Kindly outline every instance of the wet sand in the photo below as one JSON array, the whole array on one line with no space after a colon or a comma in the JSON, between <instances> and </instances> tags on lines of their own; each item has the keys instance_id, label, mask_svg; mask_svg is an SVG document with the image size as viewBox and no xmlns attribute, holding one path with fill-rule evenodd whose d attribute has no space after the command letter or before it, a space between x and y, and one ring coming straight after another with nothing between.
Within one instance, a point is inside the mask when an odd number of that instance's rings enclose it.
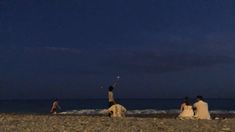
<instances>
[{"instance_id":1,"label":"wet sand","mask_svg":"<svg viewBox=\"0 0 235 132\"><path fill-rule=\"evenodd\" d=\"M235 120L234 115L226 117L221 114L219 119L207 120L182 120L176 119L174 115L168 116L161 115L157 115L149 117L141 116L136 117L134 116L123 118L115 118L115 119L104 116L90 116L68 115L48 115L26 114L0 114L0 132L121 132L182 132L228 132L235 132ZM215 117L219 117L219 115L212 115Z\"/></svg>"}]
</instances>

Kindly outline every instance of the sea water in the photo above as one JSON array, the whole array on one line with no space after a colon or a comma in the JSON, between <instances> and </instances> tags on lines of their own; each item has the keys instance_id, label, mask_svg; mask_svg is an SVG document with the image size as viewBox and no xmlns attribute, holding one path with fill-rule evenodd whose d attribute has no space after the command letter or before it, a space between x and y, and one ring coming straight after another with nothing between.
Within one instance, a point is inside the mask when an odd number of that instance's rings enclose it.
<instances>
[{"instance_id":1,"label":"sea water","mask_svg":"<svg viewBox=\"0 0 235 132\"><path fill-rule=\"evenodd\" d=\"M182 99L119 99L118 102L127 108L128 111L127 114L149 114L170 113L179 113L179 109ZM107 107L108 109L108 104L107 99L59 99L59 103L61 107L59 111L60 114L82 114L80 115L86 114L90 115L95 114L95 115L100 114L105 114ZM51 105L53 100L0 100L0 113L19 113L28 114L26 113L33 114L45 114L49 113ZM235 114L235 99L205 99L208 103L210 112L214 113L227 114L225 113ZM192 105L194 102L194 100L191 100Z\"/></svg>"}]
</instances>

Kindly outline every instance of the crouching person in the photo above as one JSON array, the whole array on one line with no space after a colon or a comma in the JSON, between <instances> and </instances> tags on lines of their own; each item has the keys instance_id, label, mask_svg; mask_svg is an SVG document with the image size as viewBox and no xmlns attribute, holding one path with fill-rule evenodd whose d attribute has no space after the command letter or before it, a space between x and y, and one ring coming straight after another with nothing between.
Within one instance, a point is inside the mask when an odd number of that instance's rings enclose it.
<instances>
[{"instance_id":1,"label":"crouching person","mask_svg":"<svg viewBox=\"0 0 235 132\"><path fill-rule=\"evenodd\" d=\"M125 114L127 111L125 107L115 102L114 103L108 110L108 114L109 112L110 117L125 117Z\"/></svg>"}]
</instances>

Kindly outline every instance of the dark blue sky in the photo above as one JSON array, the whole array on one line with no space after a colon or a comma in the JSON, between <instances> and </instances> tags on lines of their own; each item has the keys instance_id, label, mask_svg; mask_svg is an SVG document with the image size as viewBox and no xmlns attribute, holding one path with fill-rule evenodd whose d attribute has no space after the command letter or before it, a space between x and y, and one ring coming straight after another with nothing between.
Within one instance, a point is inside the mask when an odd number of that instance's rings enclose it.
<instances>
[{"instance_id":1,"label":"dark blue sky","mask_svg":"<svg viewBox=\"0 0 235 132\"><path fill-rule=\"evenodd\" d=\"M146 0L71 0L67 1L53 0L0 0L0 99L23 98L50 98L54 97L63 98L102 98L106 97L106 89L113 81L117 75L121 76L118 86L115 90L115 96L119 98L169 98L189 96L193 97L200 94L206 97L211 97L234 98L235 88L235 14L235 3L231 0ZM99 88L102 84L104 88Z\"/></svg>"}]
</instances>

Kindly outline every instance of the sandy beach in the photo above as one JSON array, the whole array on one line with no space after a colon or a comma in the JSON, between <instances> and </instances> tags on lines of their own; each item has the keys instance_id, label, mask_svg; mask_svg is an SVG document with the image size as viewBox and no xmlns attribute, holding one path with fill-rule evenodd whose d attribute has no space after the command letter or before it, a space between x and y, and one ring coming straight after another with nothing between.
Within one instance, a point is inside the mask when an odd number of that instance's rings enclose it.
<instances>
[{"instance_id":1,"label":"sandy beach","mask_svg":"<svg viewBox=\"0 0 235 132\"><path fill-rule=\"evenodd\" d=\"M0 131L3 132L55 132L53 131L60 132L105 132L103 131L112 132L120 132L118 131L127 132L172 132L231 132L235 131L235 119L234 117L209 120L180 120L173 117L156 116L154 117L128 117L120 119L116 118L115 119L104 116L89 116L67 115L46 115L24 114L0 114Z\"/></svg>"}]
</instances>

